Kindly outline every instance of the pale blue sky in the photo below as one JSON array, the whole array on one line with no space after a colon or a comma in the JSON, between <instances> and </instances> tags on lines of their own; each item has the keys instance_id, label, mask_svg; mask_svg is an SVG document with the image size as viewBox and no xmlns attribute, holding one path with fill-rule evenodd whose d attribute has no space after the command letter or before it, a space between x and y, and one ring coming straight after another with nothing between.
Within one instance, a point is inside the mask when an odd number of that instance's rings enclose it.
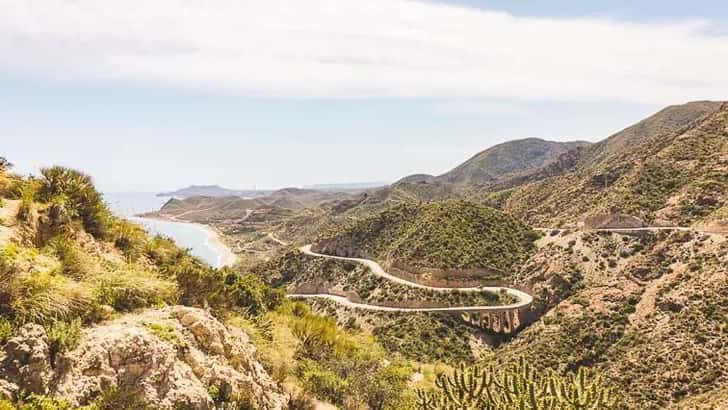
<instances>
[{"instance_id":1,"label":"pale blue sky","mask_svg":"<svg viewBox=\"0 0 728 410\"><path fill-rule=\"evenodd\" d=\"M411 173L441 173L488 146L511 139L534 136L557 140L583 139L597 141L667 105L698 99L724 99L728 93L728 38L725 31L728 9L722 2L632 1L566 1L534 2L455 0L447 3L398 0L342 1L251 1L243 6L233 0L221 0L215 9L206 9L204 4L166 0L151 4L137 0L104 7L90 0L31 2L0 1L0 7L9 12L0 17L0 154L8 157L21 172L34 172L41 166L60 163L90 172L105 191L152 191L172 189L190 184L219 184L236 188L270 188L318 183L392 181Z\"/></svg>"}]
</instances>

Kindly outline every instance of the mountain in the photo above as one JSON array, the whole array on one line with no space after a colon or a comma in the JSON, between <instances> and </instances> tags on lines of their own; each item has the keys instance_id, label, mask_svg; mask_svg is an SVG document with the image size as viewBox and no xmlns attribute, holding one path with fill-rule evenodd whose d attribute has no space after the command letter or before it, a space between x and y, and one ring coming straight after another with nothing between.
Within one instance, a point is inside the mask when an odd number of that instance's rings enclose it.
<instances>
[{"instance_id":1,"label":"mountain","mask_svg":"<svg viewBox=\"0 0 728 410\"><path fill-rule=\"evenodd\" d=\"M461 267L499 267L508 274L471 276L475 281L505 280L534 294L534 321L513 338L490 345L485 359L499 368L514 366L524 355L535 368L562 374L585 366L595 370L620 391L619 408L640 409L724 408L728 378L724 363L728 360L728 304L728 123L728 103L702 101L669 107L595 144L580 144L525 172L509 172L472 179L478 172L453 171L451 179L416 174L341 207L347 220L319 237L313 248L323 253L374 258L398 276L431 284L471 272ZM297 285L339 289L379 303L413 296L367 279L367 273L350 266L306 260L302 255L287 255L268 271ZM432 328L441 333L440 322L411 317L380 321L364 316L375 328L374 336L393 351L446 359L454 351L458 360L476 360L462 334L448 338L448 352L438 352L428 346ZM528 225L550 229L529 248L515 238L527 236L502 234L490 237L480 229L470 230L474 220L448 197L479 201L502 209L495 219L511 227L502 232L529 232ZM646 227L635 231L592 231L592 227ZM491 246L500 239L502 248L494 252L478 252ZM344 323L350 316L337 310L338 319ZM653 225L680 226L673 229L653 229ZM386 332L399 326L406 330Z\"/></svg>"},{"instance_id":2,"label":"mountain","mask_svg":"<svg viewBox=\"0 0 728 410\"><path fill-rule=\"evenodd\" d=\"M321 184L305 185L301 188L305 189L309 189L321 191L346 192L352 192L361 191L369 189L376 188L388 185L388 182L366 182L350 183L328 184Z\"/></svg>"},{"instance_id":3,"label":"mountain","mask_svg":"<svg viewBox=\"0 0 728 410\"><path fill-rule=\"evenodd\" d=\"M182 198L186 198L196 196L219 197L235 196L242 197L254 197L268 194L272 191L250 190L233 190L221 187L218 185L191 185L189 186L175 191L158 193L156 196Z\"/></svg>"},{"instance_id":4,"label":"mountain","mask_svg":"<svg viewBox=\"0 0 728 410\"><path fill-rule=\"evenodd\" d=\"M638 218L648 224L679 225L701 224L715 225L718 230L728 214L726 207L728 184L728 104L721 102L695 102L682 105L669 107L644 120L593 145L565 154L556 162L532 174L522 185L493 195L504 209L540 226L576 225L579 221L605 214L623 214Z\"/></svg>"},{"instance_id":5,"label":"mountain","mask_svg":"<svg viewBox=\"0 0 728 410\"><path fill-rule=\"evenodd\" d=\"M435 176L427 174L414 174L402 178L395 182L393 185L409 184L434 182L437 178Z\"/></svg>"},{"instance_id":6,"label":"mountain","mask_svg":"<svg viewBox=\"0 0 728 410\"><path fill-rule=\"evenodd\" d=\"M434 176L426 174L415 174L404 177L387 187L377 190L369 190L366 198L359 203L350 202L342 207L355 214L359 214L373 210L378 211L405 201L420 202L428 202L449 199L463 199L500 185L521 183L518 179L554 162L563 154L588 146L588 142L555 142L534 138L527 138L503 143L484 150L445 174Z\"/></svg>"},{"instance_id":7,"label":"mountain","mask_svg":"<svg viewBox=\"0 0 728 410\"><path fill-rule=\"evenodd\" d=\"M509 141L489 148L479 153L450 171L437 177L437 181L462 185L468 185L481 186L490 184L505 178L514 176L536 170L555 160L561 155L573 149L590 145L584 141L563 142L548 141L536 138L528 138L519 140Z\"/></svg>"}]
</instances>

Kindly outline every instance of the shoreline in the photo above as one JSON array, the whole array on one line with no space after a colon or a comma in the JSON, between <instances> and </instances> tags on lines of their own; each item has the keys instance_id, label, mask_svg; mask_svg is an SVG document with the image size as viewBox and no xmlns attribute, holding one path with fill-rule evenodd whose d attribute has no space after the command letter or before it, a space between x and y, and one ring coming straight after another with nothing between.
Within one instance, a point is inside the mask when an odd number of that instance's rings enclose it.
<instances>
[{"instance_id":1,"label":"shoreline","mask_svg":"<svg viewBox=\"0 0 728 410\"><path fill-rule=\"evenodd\" d=\"M238 257L225 242L221 238L222 234L216 229L210 226L198 223L182 222L183 223L187 223L198 226L207 232L208 236L206 242L206 244L212 248L214 248L219 252L218 261L218 268L231 267L235 265L238 261ZM181 221L173 221L177 223Z\"/></svg>"},{"instance_id":2,"label":"shoreline","mask_svg":"<svg viewBox=\"0 0 728 410\"><path fill-rule=\"evenodd\" d=\"M135 218L177 223L185 224L198 227L206 233L205 244L219 254L216 268L230 267L235 265L238 262L239 258L223 240L222 235L217 229L211 226L195 222L190 222L177 219L178 218L163 216L158 214L152 215L145 213L146 214L135 215Z\"/></svg>"}]
</instances>

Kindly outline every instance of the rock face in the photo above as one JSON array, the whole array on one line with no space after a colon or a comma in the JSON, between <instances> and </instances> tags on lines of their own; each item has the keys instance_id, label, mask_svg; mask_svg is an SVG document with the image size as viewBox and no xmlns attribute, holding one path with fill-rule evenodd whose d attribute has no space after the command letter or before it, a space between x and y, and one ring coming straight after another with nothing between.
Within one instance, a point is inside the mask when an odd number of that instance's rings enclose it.
<instances>
[{"instance_id":1,"label":"rock face","mask_svg":"<svg viewBox=\"0 0 728 410\"><path fill-rule=\"evenodd\" d=\"M142 394L148 403L155 408L168 409L175 408L212 409L215 405L209 392L211 388L219 392L219 397L239 397L256 409L283 409L287 404L288 398L254 358L255 348L240 329L226 327L205 311L194 308L175 306L128 316L115 321L86 329L77 347L59 357L57 368L51 369L46 335L42 327L28 324L6 345L0 373L0 388L11 395L19 389L60 396L77 405L90 403L105 390L116 387L130 387Z\"/></svg>"},{"instance_id":2,"label":"rock face","mask_svg":"<svg viewBox=\"0 0 728 410\"><path fill-rule=\"evenodd\" d=\"M7 380L0 379L0 396L4 395L9 396L13 395L19 390L25 390L43 394L47 393L52 374L50 363L50 352L47 335L43 327L31 323L19 329L18 334L7 342L4 348L4 354L0 363L0 377Z\"/></svg>"}]
</instances>

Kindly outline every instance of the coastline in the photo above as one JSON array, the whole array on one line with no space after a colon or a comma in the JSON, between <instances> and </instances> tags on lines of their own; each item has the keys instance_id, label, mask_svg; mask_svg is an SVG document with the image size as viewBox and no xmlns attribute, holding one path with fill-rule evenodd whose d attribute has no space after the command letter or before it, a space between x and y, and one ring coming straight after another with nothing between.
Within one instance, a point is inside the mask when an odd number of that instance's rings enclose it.
<instances>
[{"instance_id":1,"label":"coastline","mask_svg":"<svg viewBox=\"0 0 728 410\"><path fill-rule=\"evenodd\" d=\"M213 227L206 225L197 223L183 222L184 223L189 223L200 227L207 232L208 235L206 243L211 247L216 249L219 253L218 262L218 268L234 266L238 261L238 257L222 239L220 233ZM177 223L181 221L173 221Z\"/></svg>"},{"instance_id":2,"label":"coastline","mask_svg":"<svg viewBox=\"0 0 728 410\"><path fill-rule=\"evenodd\" d=\"M228 267L233 266L238 262L238 257L224 241L219 231L211 226L199 223L185 221L169 216L165 216L158 214L147 213L134 216L137 219L145 219L184 224L197 227L206 233L205 245L214 250L218 255L216 268Z\"/></svg>"}]
</instances>

